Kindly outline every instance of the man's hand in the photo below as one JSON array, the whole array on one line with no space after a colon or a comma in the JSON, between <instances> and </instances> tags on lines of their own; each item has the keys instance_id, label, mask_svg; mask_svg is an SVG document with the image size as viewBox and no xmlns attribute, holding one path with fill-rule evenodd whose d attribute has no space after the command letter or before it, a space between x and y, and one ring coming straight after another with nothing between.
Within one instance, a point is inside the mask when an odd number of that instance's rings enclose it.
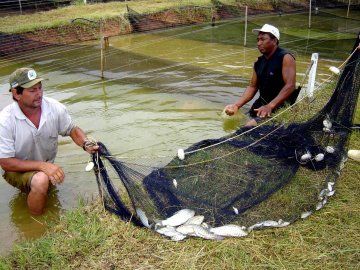
<instances>
[{"instance_id":1,"label":"man's hand","mask_svg":"<svg viewBox=\"0 0 360 270\"><path fill-rule=\"evenodd\" d=\"M97 152L99 148L99 146L94 142L87 140L85 140L83 144L83 149L90 154L93 154Z\"/></svg>"},{"instance_id":2,"label":"man's hand","mask_svg":"<svg viewBox=\"0 0 360 270\"><path fill-rule=\"evenodd\" d=\"M260 107L257 109L255 109L253 110L257 112L257 116L261 118L270 117L272 110L272 109L269 105L265 105Z\"/></svg>"},{"instance_id":3,"label":"man's hand","mask_svg":"<svg viewBox=\"0 0 360 270\"><path fill-rule=\"evenodd\" d=\"M41 167L41 171L43 171L49 178L49 179L53 185L59 184L63 182L65 177L65 175L62 169L58 166L54 164L46 162L43 162L42 166Z\"/></svg>"},{"instance_id":4,"label":"man's hand","mask_svg":"<svg viewBox=\"0 0 360 270\"><path fill-rule=\"evenodd\" d=\"M230 116L234 115L238 110L238 106L235 104L229 104L231 105L227 105L225 108L225 113Z\"/></svg>"}]
</instances>

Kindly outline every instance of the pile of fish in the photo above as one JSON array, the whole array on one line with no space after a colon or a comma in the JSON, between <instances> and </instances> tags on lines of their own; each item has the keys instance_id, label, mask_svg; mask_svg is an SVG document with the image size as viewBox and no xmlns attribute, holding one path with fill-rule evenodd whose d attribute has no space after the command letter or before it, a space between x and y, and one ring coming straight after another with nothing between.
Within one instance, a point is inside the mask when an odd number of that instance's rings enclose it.
<instances>
[{"instance_id":1,"label":"pile of fish","mask_svg":"<svg viewBox=\"0 0 360 270\"><path fill-rule=\"evenodd\" d=\"M243 237L248 235L251 230L267 227L284 227L290 224L289 222L285 222L281 220L277 221L272 221L270 220L258 223L248 228L241 226L231 224L213 228L204 222L204 216L200 215L195 215L195 211L190 209L183 209L178 211L173 215L165 220L157 221L153 224L149 225L149 221L144 212L139 208L136 209L137 214L144 226L154 229L157 232L170 238L175 241L180 241L190 236L193 237L198 237L211 240L221 240L225 237Z\"/></svg>"}]
</instances>

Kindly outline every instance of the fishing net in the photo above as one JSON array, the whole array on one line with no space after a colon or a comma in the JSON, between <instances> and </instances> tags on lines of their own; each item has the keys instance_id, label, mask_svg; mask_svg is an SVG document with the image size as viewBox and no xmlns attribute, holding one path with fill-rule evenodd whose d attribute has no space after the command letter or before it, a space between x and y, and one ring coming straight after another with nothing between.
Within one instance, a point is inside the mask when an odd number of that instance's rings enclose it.
<instances>
[{"instance_id":1,"label":"fishing net","mask_svg":"<svg viewBox=\"0 0 360 270\"><path fill-rule=\"evenodd\" d=\"M112 155L105 145L99 142L100 149L97 155L92 155L95 166L95 173L100 193L106 209L126 220L130 220L138 225L158 229L162 220L170 217L182 209L191 209L198 215L204 216L204 221L211 227L232 224L241 226L246 231L267 227L283 227L300 218L305 218L315 211L321 209L335 192L335 184L346 158L346 152L359 92L360 75L359 50L355 49L359 42L358 38L352 54L341 74L330 100L317 114L305 122L285 124L274 121L269 121L256 127L243 127L232 134L218 139L209 139L198 142L183 151L179 148L178 155L174 157L164 166L158 167L126 162Z\"/></svg>"}]
</instances>

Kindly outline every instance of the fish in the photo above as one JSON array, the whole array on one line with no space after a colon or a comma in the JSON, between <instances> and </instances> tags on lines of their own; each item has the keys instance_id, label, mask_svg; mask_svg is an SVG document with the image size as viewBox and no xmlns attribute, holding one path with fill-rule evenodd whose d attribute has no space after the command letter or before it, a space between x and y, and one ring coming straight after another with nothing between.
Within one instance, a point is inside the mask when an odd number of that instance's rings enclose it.
<instances>
[{"instance_id":1,"label":"fish","mask_svg":"<svg viewBox=\"0 0 360 270\"><path fill-rule=\"evenodd\" d=\"M187 221L184 223L187 225L201 225L204 219L204 216L200 215L196 215L198 216L195 216L191 218Z\"/></svg>"},{"instance_id":2,"label":"fish","mask_svg":"<svg viewBox=\"0 0 360 270\"><path fill-rule=\"evenodd\" d=\"M176 241L180 241L186 238L186 235L184 235L180 233L171 237L171 240Z\"/></svg>"},{"instance_id":3,"label":"fish","mask_svg":"<svg viewBox=\"0 0 360 270\"><path fill-rule=\"evenodd\" d=\"M316 206L316 210L321 210L319 209L323 208L323 203L321 200Z\"/></svg>"},{"instance_id":4,"label":"fish","mask_svg":"<svg viewBox=\"0 0 360 270\"><path fill-rule=\"evenodd\" d=\"M235 207L233 207L233 210L236 215L240 214L239 213L238 209Z\"/></svg>"},{"instance_id":5,"label":"fish","mask_svg":"<svg viewBox=\"0 0 360 270\"><path fill-rule=\"evenodd\" d=\"M176 189L177 187L177 180L175 179L173 179L173 184Z\"/></svg>"},{"instance_id":6,"label":"fish","mask_svg":"<svg viewBox=\"0 0 360 270\"><path fill-rule=\"evenodd\" d=\"M304 212L301 214L301 218L304 219L311 215L313 213L310 211L306 211L308 212Z\"/></svg>"},{"instance_id":7,"label":"fish","mask_svg":"<svg viewBox=\"0 0 360 270\"><path fill-rule=\"evenodd\" d=\"M284 227L289 225L290 223L291 222L286 222L280 219L279 221L268 220L261 222L257 223L253 225L248 228L248 231L252 231L252 230L261 228L266 227Z\"/></svg>"},{"instance_id":8,"label":"fish","mask_svg":"<svg viewBox=\"0 0 360 270\"><path fill-rule=\"evenodd\" d=\"M192 236L194 236L210 240L221 240L224 238L211 232L203 227L199 225L189 224L191 225L185 225L179 226L176 230L181 233L184 234Z\"/></svg>"},{"instance_id":9,"label":"fish","mask_svg":"<svg viewBox=\"0 0 360 270\"><path fill-rule=\"evenodd\" d=\"M201 225L202 227L209 230L211 228L207 223L203 222Z\"/></svg>"},{"instance_id":10,"label":"fish","mask_svg":"<svg viewBox=\"0 0 360 270\"><path fill-rule=\"evenodd\" d=\"M320 191L319 196L318 195L319 200L322 200L328 191L327 189L324 189Z\"/></svg>"},{"instance_id":11,"label":"fish","mask_svg":"<svg viewBox=\"0 0 360 270\"><path fill-rule=\"evenodd\" d=\"M279 219L278 224L279 225L275 227L280 227L278 228L283 227L290 225L290 222L284 221L281 219Z\"/></svg>"},{"instance_id":12,"label":"fish","mask_svg":"<svg viewBox=\"0 0 360 270\"><path fill-rule=\"evenodd\" d=\"M151 227L149 223L148 219L145 213L142 209L138 208L136 208L136 211L137 215L142 223L145 227L149 228Z\"/></svg>"},{"instance_id":13,"label":"fish","mask_svg":"<svg viewBox=\"0 0 360 270\"><path fill-rule=\"evenodd\" d=\"M237 225L230 224L228 225L221 226L219 227L211 228L210 231L211 232L217 235L227 237L243 237L247 235L248 233L245 231L246 227L241 227Z\"/></svg>"},{"instance_id":14,"label":"fish","mask_svg":"<svg viewBox=\"0 0 360 270\"><path fill-rule=\"evenodd\" d=\"M332 185L329 183L328 182L327 188L330 193L333 189L333 185Z\"/></svg>"},{"instance_id":15,"label":"fish","mask_svg":"<svg viewBox=\"0 0 360 270\"><path fill-rule=\"evenodd\" d=\"M179 232L177 232L175 228L170 226L164 226L166 227L159 228L155 230L157 232L163 235L170 237L172 237L179 234Z\"/></svg>"},{"instance_id":16,"label":"fish","mask_svg":"<svg viewBox=\"0 0 360 270\"><path fill-rule=\"evenodd\" d=\"M196 224L184 224L176 228L176 231L185 235L196 236L195 231L194 225Z\"/></svg>"},{"instance_id":17,"label":"fish","mask_svg":"<svg viewBox=\"0 0 360 270\"><path fill-rule=\"evenodd\" d=\"M335 190L331 190L333 191L329 191L327 194L328 197L333 196L335 192Z\"/></svg>"},{"instance_id":18,"label":"fish","mask_svg":"<svg viewBox=\"0 0 360 270\"><path fill-rule=\"evenodd\" d=\"M184 209L177 211L175 214L165 220L160 221L159 224L162 226L171 226L175 227L183 224L195 215L195 211L194 211L190 209Z\"/></svg>"}]
</instances>

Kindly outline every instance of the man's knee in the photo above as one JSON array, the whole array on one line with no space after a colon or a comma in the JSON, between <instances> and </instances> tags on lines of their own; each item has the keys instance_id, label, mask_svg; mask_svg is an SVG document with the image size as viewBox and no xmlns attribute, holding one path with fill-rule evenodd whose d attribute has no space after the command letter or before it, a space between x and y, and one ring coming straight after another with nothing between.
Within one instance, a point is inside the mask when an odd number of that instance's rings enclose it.
<instances>
[{"instance_id":1,"label":"man's knee","mask_svg":"<svg viewBox=\"0 0 360 270\"><path fill-rule=\"evenodd\" d=\"M46 194L49 188L50 183L49 178L46 174L42 172L37 172L39 173L34 174L34 176L32 177L30 186L31 190L32 191L41 193Z\"/></svg>"}]
</instances>

